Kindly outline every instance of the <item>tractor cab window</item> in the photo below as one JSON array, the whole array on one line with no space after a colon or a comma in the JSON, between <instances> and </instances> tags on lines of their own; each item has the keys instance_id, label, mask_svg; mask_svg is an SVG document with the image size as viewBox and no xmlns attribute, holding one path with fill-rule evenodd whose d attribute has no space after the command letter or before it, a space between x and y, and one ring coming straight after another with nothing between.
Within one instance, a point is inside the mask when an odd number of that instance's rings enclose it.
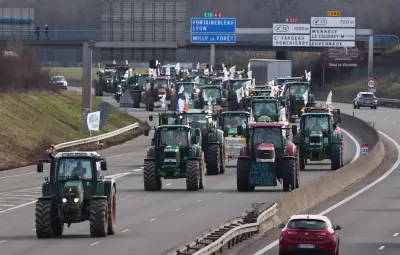
<instances>
[{"instance_id":1,"label":"tractor cab window","mask_svg":"<svg viewBox=\"0 0 400 255\"><path fill-rule=\"evenodd\" d=\"M88 180L92 179L92 170L91 159L89 158L61 158L57 160L56 168L57 170L57 179L60 180L77 180L81 179Z\"/></svg>"},{"instance_id":2,"label":"tractor cab window","mask_svg":"<svg viewBox=\"0 0 400 255\"><path fill-rule=\"evenodd\" d=\"M189 125L194 122L195 122L199 123L199 127L202 131L204 129L207 123L207 119L205 114L186 114L185 116L184 114L183 124L185 125L189 124Z\"/></svg>"},{"instance_id":3,"label":"tractor cab window","mask_svg":"<svg viewBox=\"0 0 400 255\"><path fill-rule=\"evenodd\" d=\"M247 117L244 115L227 115L229 116L224 116L224 128L232 129L237 127L238 126L246 127L247 123L246 125Z\"/></svg>"},{"instance_id":4,"label":"tractor cab window","mask_svg":"<svg viewBox=\"0 0 400 255\"><path fill-rule=\"evenodd\" d=\"M169 145L175 145L180 147L184 147L188 146L188 133L184 130L164 130L160 131L160 145L164 147L168 146Z\"/></svg>"},{"instance_id":5,"label":"tractor cab window","mask_svg":"<svg viewBox=\"0 0 400 255\"><path fill-rule=\"evenodd\" d=\"M253 142L256 146L262 143L271 143L275 145L277 147L282 147L282 129L278 127L272 127L264 128L260 127L262 128L254 128L253 135Z\"/></svg>"},{"instance_id":6,"label":"tractor cab window","mask_svg":"<svg viewBox=\"0 0 400 255\"><path fill-rule=\"evenodd\" d=\"M199 84L202 85L206 85L207 83L207 79L204 77L199 77Z\"/></svg>"},{"instance_id":7,"label":"tractor cab window","mask_svg":"<svg viewBox=\"0 0 400 255\"><path fill-rule=\"evenodd\" d=\"M204 91L203 92L202 96L204 99L204 101L209 102L207 101L211 98L213 101L217 99L221 99L222 95L221 94L221 90L218 88L206 88L202 90Z\"/></svg>"},{"instance_id":8,"label":"tractor cab window","mask_svg":"<svg viewBox=\"0 0 400 255\"><path fill-rule=\"evenodd\" d=\"M195 91L196 88L194 83L182 83L178 85L179 87L177 91L180 93L192 95Z\"/></svg>"},{"instance_id":9,"label":"tractor cab window","mask_svg":"<svg viewBox=\"0 0 400 255\"><path fill-rule=\"evenodd\" d=\"M308 85L306 84L292 84L294 85L290 85L289 92L290 90L290 94L291 96L298 95L302 95L307 91L308 87Z\"/></svg>"},{"instance_id":10,"label":"tractor cab window","mask_svg":"<svg viewBox=\"0 0 400 255\"><path fill-rule=\"evenodd\" d=\"M265 115L269 115L276 114L277 112L277 105L275 101L273 102L254 102L253 104L253 108L252 110L254 115L259 116Z\"/></svg>"},{"instance_id":11,"label":"tractor cab window","mask_svg":"<svg viewBox=\"0 0 400 255\"><path fill-rule=\"evenodd\" d=\"M154 83L154 88L156 89L160 88L164 88L164 89L168 88L168 80L166 79L157 79L159 80L155 80Z\"/></svg>"},{"instance_id":12,"label":"tractor cab window","mask_svg":"<svg viewBox=\"0 0 400 255\"><path fill-rule=\"evenodd\" d=\"M322 131L330 129L329 128L330 122L328 116L305 116L304 121L304 128L305 130L314 131L318 131L322 130Z\"/></svg>"}]
</instances>

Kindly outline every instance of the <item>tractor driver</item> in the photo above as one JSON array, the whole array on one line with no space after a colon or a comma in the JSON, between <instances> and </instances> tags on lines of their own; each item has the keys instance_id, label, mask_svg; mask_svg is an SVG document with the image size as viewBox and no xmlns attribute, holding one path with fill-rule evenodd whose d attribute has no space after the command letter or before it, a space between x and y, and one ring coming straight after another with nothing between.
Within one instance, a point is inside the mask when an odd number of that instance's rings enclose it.
<instances>
[{"instance_id":1,"label":"tractor driver","mask_svg":"<svg viewBox=\"0 0 400 255\"><path fill-rule=\"evenodd\" d=\"M182 147L186 146L185 142L185 138L183 136L184 133L182 131L176 130L169 130L166 132L162 132L164 133L162 139L162 141L168 145L179 145L177 146Z\"/></svg>"},{"instance_id":2,"label":"tractor driver","mask_svg":"<svg viewBox=\"0 0 400 255\"><path fill-rule=\"evenodd\" d=\"M71 173L71 177L80 177L82 179L86 179L86 168L83 168L82 163L81 161L78 161L76 166L72 171Z\"/></svg>"},{"instance_id":3,"label":"tractor driver","mask_svg":"<svg viewBox=\"0 0 400 255\"><path fill-rule=\"evenodd\" d=\"M326 117L322 117L320 118L307 118L305 125L305 129L314 130L328 130L329 125L328 120Z\"/></svg>"},{"instance_id":4,"label":"tractor driver","mask_svg":"<svg viewBox=\"0 0 400 255\"><path fill-rule=\"evenodd\" d=\"M273 113L274 113L272 107L267 104L263 103L262 106L262 107L258 113L259 113L258 115L260 116L265 115L269 115Z\"/></svg>"}]
</instances>

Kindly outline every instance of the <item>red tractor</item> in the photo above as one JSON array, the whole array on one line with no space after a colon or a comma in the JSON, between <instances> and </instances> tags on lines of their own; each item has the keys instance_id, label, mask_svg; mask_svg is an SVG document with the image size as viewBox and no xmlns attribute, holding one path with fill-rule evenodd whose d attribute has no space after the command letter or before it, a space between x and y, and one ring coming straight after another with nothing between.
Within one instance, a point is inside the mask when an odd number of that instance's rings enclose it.
<instances>
[{"instance_id":1,"label":"red tractor","mask_svg":"<svg viewBox=\"0 0 400 255\"><path fill-rule=\"evenodd\" d=\"M279 122L250 122L246 128L239 126L237 128L237 135L246 137L246 142L244 146L241 150L240 155L237 161L237 190L241 192L254 190L256 186L271 186L276 187L278 181L283 184L283 191L290 191L299 187L299 175L300 169L299 152L296 147L292 142L288 142L286 133L290 130L285 123Z\"/></svg>"}]
</instances>

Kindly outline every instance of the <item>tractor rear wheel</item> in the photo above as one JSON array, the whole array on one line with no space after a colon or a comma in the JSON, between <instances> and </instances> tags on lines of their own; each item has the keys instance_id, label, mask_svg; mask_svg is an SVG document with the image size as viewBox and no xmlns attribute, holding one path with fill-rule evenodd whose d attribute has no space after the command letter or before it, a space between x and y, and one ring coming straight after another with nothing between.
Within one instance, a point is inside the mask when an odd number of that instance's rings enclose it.
<instances>
[{"instance_id":1,"label":"tractor rear wheel","mask_svg":"<svg viewBox=\"0 0 400 255\"><path fill-rule=\"evenodd\" d=\"M336 170L340 168L341 166L341 145L332 145L331 154L331 170Z\"/></svg>"},{"instance_id":2,"label":"tractor rear wheel","mask_svg":"<svg viewBox=\"0 0 400 255\"><path fill-rule=\"evenodd\" d=\"M112 189L112 191L110 197L110 198L108 201L108 229L107 234L110 235L114 235L116 231L116 191L114 186Z\"/></svg>"},{"instance_id":3,"label":"tractor rear wheel","mask_svg":"<svg viewBox=\"0 0 400 255\"><path fill-rule=\"evenodd\" d=\"M219 158L221 153L220 150L220 146L217 144L212 144L208 146L206 153L206 157L207 175L218 175L219 173L219 166L220 168L219 162Z\"/></svg>"},{"instance_id":4,"label":"tractor rear wheel","mask_svg":"<svg viewBox=\"0 0 400 255\"><path fill-rule=\"evenodd\" d=\"M296 158L295 162L294 177L293 188L291 189L296 189L300 187L300 177L301 163L302 161L304 165L304 159L302 159L300 158L300 154L297 150L296 153Z\"/></svg>"},{"instance_id":5,"label":"tractor rear wheel","mask_svg":"<svg viewBox=\"0 0 400 255\"><path fill-rule=\"evenodd\" d=\"M296 165L296 160L291 160L293 159L285 161L284 161L282 166L283 170L283 191L286 192L290 192L290 191L295 189L296 187L297 182L296 177L296 170L297 172Z\"/></svg>"},{"instance_id":6,"label":"tractor rear wheel","mask_svg":"<svg viewBox=\"0 0 400 255\"><path fill-rule=\"evenodd\" d=\"M108 228L108 203L107 199L94 199L91 203L89 222L90 220L90 233L91 237L105 237L107 236Z\"/></svg>"},{"instance_id":7,"label":"tractor rear wheel","mask_svg":"<svg viewBox=\"0 0 400 255\"><path fill-rule=\"evenodd\" d=\"M36 234L38 238L50 238L54 236L53 228L52 223L52 201L50 200L40 200L36 202L35 214L35 218Z\"/></svg>"},{"instance_id":8,"label":"tractor rear wheel","mask_svg":"<svg viewBox=\"0 0 400 255\"><path fill-rule=\"evenodd\" d=\"M201 180L200 166L199 161L195 160L191 160L187 162L186 169L186 183L187 191L198 191L200 187L200 178Z\"/></svg>"},{"instance_id":9,"label":"tractor rear wheel","mask_svg":"<svg viewBox=\"0 0 400 255\"><path fill-rule=\"evenodd\" d=\"M145 191L157 191L161 190L161 177L158 177L156 174L155 162L151 161L146 161L144 165L143 173L144 183L144 187Z\"/></svg>"},{"instance_id":10,"label":"tractor rear wheel","mask_svg":"<svg viewBox=\"0 0 400 255\"><path fill-rule=\"evenodd\" d=\"M237 173L236 172L237 186L237 191L242 192L244 192L254 190L254 187L251 187L250 182L250 175L249 170L250 166L250 162L245 160L238 159L237 161L237 165L236 169Z\"/></svg>"}]
</instances>

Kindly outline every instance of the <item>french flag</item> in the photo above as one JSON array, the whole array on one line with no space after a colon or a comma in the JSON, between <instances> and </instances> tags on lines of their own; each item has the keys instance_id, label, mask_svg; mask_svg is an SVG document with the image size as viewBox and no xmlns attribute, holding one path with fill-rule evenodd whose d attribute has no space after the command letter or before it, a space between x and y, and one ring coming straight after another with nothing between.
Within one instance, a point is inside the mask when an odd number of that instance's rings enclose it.
<instances>
[{"instance_id":1,"label":"french flag","mask_svg":"<svg viewBox=\"0 0 400 255\"><path fill-rule=\"evenodd\" d=\"M185 111L189 110L188 106L187 105L183 99L181 98L182 96L182 94L178 94L176 100L177 98L176 103L176 110L181 111Z\"/></svg>"}]
</instances>

